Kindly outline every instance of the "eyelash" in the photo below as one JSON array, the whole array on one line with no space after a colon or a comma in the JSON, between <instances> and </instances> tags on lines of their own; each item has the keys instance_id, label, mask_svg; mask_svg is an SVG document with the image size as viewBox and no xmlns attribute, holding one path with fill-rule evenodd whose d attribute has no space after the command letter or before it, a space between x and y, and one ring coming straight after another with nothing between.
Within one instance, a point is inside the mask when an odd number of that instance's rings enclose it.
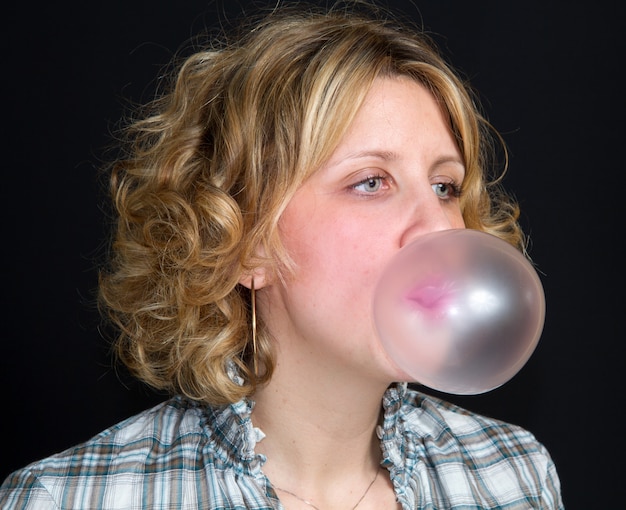
<instances>
[{"instance_id":1,"label":"eyelash","mask_svg":"<svg viewBox=\"0 0 626 510\"><path fill-rule=\"evenodd\" d=\"M371 175L360 181L351 186L353 190L359 191L358 187L365 185L375 180L379 182L382 186L384 182L388 180L386 176L378 174L374 174L376 175ZM369 194L373 193L379 189L370 192L362 191L365 194Z\"/></svg>"},{"instance_id":2,"label":"eyelash","mask_svg":"<svg viewBox=\"0 0 626 510\"><path fill-rule=\"evenodd\" d=\"M433 188L436 186L446 186L450 188L451 197L457 199L461 197L463 191L462 186L458 184L454 181L450 181L446 182L441 182L433 184ZM450 197L445 197L450 199Z\"/></svg>"},{"instance_id":3,"label":"eyelash","mask_svg":"<svg viewBox=\"0 0 626 510\"><path fill-rule=\"evenodd\" d=\"M451 180L446 182L439 182L432 185L433 189L437 186L445 186L449 188L448 195L442 199L454 198L457 199L462 196L462 186ZM359 191L358 188L375 180L379 181L382 186L385 181L388 181L388 177L380 174L374 174L376 175L371 175L351 186L353 190ZM377 189L370 192L366 191L362 191L363 194L372 194L378 191Z\"/></svg>"}]
</instances>

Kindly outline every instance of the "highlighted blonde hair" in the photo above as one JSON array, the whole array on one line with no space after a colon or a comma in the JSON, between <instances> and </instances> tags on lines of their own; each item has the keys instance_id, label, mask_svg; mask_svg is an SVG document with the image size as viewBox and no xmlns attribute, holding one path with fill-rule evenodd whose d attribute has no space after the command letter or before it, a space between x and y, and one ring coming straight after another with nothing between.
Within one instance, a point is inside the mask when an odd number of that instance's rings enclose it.
<instances>
[{"instance_id":1,"label":"highlighted blonde hair","mask_svg":"<svg viewBox=\"0 0 626 510\"><path fill-rule=\"evenodd\" d=\"M457 141L466 167L461 205L466 227L489 232L523 249L524 238L517 223L518 208L490 179L493 135L474 98L457 74L446 64L428 38L416 28L404 26L391 18L336 10L318 13L311 9L300 13L273 12L235 42L194 52L178 67L171 88L148 106L147 113L126 127L126 154L111 166L110 190L116 218L110 262L100 277L100 305L117 330L116 353L136 377L153 387L214 404L231 403L249 395L272 376L273 362L271 345L263 324L258 324L258 362L265 370L255 375L251 359L251 324L249 291L238 282L260 265L270 266L278 278L290 269L289 254L283 249L277 227L279 217L296 190L331 154L350 124L375 78L382 76L406 76L426 86L439 101ZM227 367L235 365L244 383L233 381ZM267 254L262 261L255 254Z\"/></svg>"}]
</instances>

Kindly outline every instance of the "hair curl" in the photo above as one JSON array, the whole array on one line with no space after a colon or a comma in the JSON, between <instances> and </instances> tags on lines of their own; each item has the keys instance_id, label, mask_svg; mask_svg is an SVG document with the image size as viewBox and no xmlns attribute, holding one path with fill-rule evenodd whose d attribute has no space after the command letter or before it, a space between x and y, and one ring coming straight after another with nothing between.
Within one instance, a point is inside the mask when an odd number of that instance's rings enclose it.
<instances>
[{"instance_id":1,"label":"hair curl","mask_svg":"<svg viewBox=\"0 0 626 510\"><path fill-rule=\"evenodd\" d=\"M157 98L138 119L128 124L124 132L124 155L111 165L110 192L115 213L115 226L109 265L100 275L99 294L100 306L119 332L115 352L135 376L154 388L221 405L239 400L271 377L273 361L269 338L262 324L258 326L258 360L264 371L255 375L250 352L251 325L249 292L238 281L261 264L271 267L279 277L291 267L277 231L278 219L298 186L328 158L351 122L376 76L408 76L426 86L440 103L458 143L466 168L461 206L466 226L493 234L522 249L525 241L517 222L518 207L501 189L491 174L494 136L468 86L444 61L426 34L389 17L338 10L319 12L312 10L271 14L230 44L198 50L178 65L171 88ZM244 382L235 382L229 374L229 364L235 363Z\"/></svg>"}]
</instances>

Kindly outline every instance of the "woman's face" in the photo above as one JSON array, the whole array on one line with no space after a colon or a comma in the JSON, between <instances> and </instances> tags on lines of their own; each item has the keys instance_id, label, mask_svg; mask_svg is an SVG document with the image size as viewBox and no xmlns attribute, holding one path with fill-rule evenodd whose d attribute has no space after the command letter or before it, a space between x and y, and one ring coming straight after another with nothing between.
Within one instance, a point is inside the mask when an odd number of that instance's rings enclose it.
<instances>
[{"instance_id":1,"label":"woman's face","mask_svg":"<svg viewBox=\"0 0 626 510\"><path fill-rule=\"evenodd\" d=\"M464 176L464 168L458 148L435 99L423 86L407 78L377 78L348 131L326 164L311 176L296 193L281 218L279 225L282 240L296 267L294 274L285 282L275 281L265 289L260 310L267 326L278 343L278 362L284 352L299 363L341 370L355 370L390 381L402 379L404 375L388 360L377 337L372 318L372 300L379 276L392 257L405 245L423 234L438 230L464 227L458 196Z\"/></svg>"}]
</instances>

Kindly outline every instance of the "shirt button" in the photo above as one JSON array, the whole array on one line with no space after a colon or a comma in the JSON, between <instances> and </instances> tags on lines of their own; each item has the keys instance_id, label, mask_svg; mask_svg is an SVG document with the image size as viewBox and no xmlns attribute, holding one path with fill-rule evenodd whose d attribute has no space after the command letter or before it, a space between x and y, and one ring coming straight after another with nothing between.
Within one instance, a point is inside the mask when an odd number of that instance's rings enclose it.
<instances>
[{"instance_id":1,"label":"shirt button","mask_svg":"<svg viewBox=\"0 0 626 510\"><path fill-rule=\"evenodd\" d=\"M378 439L382 439L384 434L384 432L382 426L378 425L376 428L376 434L378 438Z\"/></svg>"}]
</instances>

